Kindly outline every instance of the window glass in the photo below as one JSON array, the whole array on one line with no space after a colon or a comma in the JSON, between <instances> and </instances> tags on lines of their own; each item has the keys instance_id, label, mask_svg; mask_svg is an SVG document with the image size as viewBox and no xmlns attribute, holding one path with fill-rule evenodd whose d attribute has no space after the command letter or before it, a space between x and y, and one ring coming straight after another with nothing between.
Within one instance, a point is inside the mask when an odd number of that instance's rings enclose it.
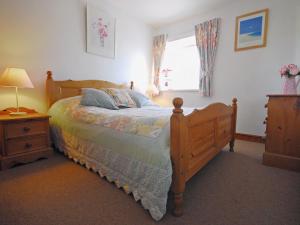
<instances>
[{"instance_id":1,"label":"window glass","mask_svg":"<svg viewBox=\"0 0 300 225\"><path fill-rule=\"evenodd\" d=\"M173 41L167 42L164 57L162 63L160 74L160 84L161 90L193 90L199 88L199 81L200 63L198 50L196 44L195 36L191 36L189 37L180 39Z\"/></svg>"}]
</instances>

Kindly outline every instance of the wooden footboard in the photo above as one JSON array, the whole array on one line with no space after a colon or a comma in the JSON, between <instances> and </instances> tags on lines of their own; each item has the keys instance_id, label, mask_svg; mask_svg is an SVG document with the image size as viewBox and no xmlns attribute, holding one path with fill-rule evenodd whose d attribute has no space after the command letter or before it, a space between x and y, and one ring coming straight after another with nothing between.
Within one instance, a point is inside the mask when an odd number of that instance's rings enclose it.
<instances>
[{"instance_id":1,"label":"wooden footboard","mask_svg":"<svg viewBox=\"0 0 300 225\"><path fill-rule=\"evenodd\" d=\"M186 182L212 159L229 143L230 147L230 151L233 151L236 127L237 109L237 100L235 97L232 102L232 106L228 106L222 103L214 103L201 110L195 110L190 114L184 117L182 107L184 101L180 98L174 98L173 103L174 107L173 114L171 118L171 155L173 166L173 174L172 191L174 195L174 208L173 212L175 216L181 216L183 212L183 195Z\"/></svg>"}]
</instances>

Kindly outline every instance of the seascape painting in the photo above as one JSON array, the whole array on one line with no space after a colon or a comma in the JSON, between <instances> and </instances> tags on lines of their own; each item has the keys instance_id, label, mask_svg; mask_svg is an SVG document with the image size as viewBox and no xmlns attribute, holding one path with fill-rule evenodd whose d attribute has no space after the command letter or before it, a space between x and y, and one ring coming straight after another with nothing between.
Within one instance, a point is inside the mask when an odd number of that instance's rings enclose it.
<instances>
[{"instance_id":1,"label":"seascape painting","mask_svg":"<svg viewBox=\"0 0 300 225\"><path fill-rule=\"evenodd\" d=\"M115 19L96 5L89 2L88 1L87 8L87 52L90 53L107 57L114 58L115 52Z\"/></svg>"},{"instance_id":2,"label":"seascape painting","mask_svg":"<svg viewBox=\"0 0 300 225\"><path fill-rule=\"evenodd\" d=\"M241 44L246 43L261 42L262 40L262 25L263 19L261 15L260 17L258 17L246 20L240 22L239 37L239 41Z\"/></svg>"},{"instance_id":3,"label":"seascape painting","mask_svg":"<svg viewBox=\"0 0 300 225\"><path fill-rule=\"evenodd\" d=\"M249 49L253 48L264 47L266 46L267 28L267 22L268 10L266 9L264 10L263 10L251 13L237 17L236 22L235 48L236 51Z\"/></svg>"}]
</instances>

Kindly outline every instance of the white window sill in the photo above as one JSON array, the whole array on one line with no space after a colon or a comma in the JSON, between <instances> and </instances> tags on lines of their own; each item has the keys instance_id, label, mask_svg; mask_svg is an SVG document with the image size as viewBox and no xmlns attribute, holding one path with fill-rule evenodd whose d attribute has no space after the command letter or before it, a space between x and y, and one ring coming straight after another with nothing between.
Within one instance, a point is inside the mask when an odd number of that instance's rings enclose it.
<instances>
[{"instance_id":1,"label":"white window sill","mask_svg":"<svg viewBox=\"0 0 300 225\"><path fill-rule=\"evenodd\" d=\"M181 89L179 90L161 90L161 92L166 93L180 92L195 93L199 93L199 90L197 89Z\"/></svg>"}]
</instances>

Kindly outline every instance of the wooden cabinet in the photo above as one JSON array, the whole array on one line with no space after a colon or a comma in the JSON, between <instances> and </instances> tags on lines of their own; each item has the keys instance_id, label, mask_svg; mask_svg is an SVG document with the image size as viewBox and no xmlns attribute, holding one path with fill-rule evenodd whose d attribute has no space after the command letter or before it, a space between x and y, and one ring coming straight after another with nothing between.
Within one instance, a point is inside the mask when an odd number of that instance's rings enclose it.
<instances>
[{"instance_id":1,"label":"wooden cabinet","mask_svg":"<svg viewBox=\"0 0 300 225\"><path fill-rule=\"evenodd\" d=\"M50 156L53 152L50 146L49 131L49 116L44 114L33 113L24 116L20 116L0 115L0 169L4 169L9 168L17 164L30 162L36 160L40 158L46 158Z\"/></svg>"},{"instance_id":2,"label":"wooden cabinet","mask_svg":"<svg viewBox=\"0 0 300 225\"><path fill-rule=\"evenodd\" d=\"M266 135L266 144L265 151L263 155L263 164L292 170L300 171L300 95L268 95L269 99L267 104Z\"/></svg>"}]
</instances>

